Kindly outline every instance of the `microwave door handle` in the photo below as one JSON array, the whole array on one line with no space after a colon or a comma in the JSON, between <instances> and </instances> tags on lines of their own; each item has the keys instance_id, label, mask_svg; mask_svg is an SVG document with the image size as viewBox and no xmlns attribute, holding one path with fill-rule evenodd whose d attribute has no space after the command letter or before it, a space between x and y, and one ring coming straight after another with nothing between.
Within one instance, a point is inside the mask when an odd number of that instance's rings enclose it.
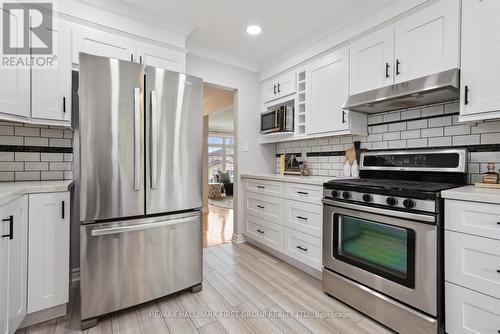
<instances>
[{"instance_id":1,"label":"microwave door handle","mask_svg":"<svg viewBox=\"0 0 500 334\"><path fill-rule=\"evenodd\" d=\"M279 116L280 112L278 108L275 112L275 128L278 128L279 126Z\"/></svg>"},{"instance_id":2,"label":"microwave door handle","mask_svg":"<svg viewBox=\"0 0 500 334\"><path fill-rule=\"evenodd\" d=\"M141 164L140 157L141 159L141 127L140 102L140 88L136 87L133 90L133 95L134 117L134 190L136 191L140 190L141 182L140 168Z\"/></svg>"},{"instance_id":3,"label":"microwave door handle","mask_svg":"<svg viewBox=\"0 0 500 334\"><path fill-rule=\"evenodd\" d=\"M151 183L150 187L154 190L157 186L157 175L158 153L158 127L157 120L158 116L157 105L157 94L155 90L151 90L151 120L150 124L151 128L151 145L150 149L151 159L150 164L151 162Z\"/></svg>"}]
</instances>

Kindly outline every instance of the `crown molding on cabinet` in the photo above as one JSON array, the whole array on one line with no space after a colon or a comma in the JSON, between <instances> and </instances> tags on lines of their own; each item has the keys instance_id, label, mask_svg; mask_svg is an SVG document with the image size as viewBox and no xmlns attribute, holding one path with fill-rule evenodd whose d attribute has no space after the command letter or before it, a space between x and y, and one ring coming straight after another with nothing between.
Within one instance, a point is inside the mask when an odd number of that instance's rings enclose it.
<instances>
[{"instance_id":1,"label":"crown molding on cabinet","mask_svg":"<svg viewBox=\"0 0 500 334\"><path fill-rule=\"evenodd\" d=\"M252 72L258 73L260 72L260 68L258 64L241 59L237 57L231 56L217 51L192 44L188 43L186 46L188 54L208 59L242 69Z\"/></svg>"},{"instance_id":2,"label":"crown molding on cabinet","mask_svg":"<svg viewBox=\"0 0 500 334\"><path fill-rule=\"evenodd\" d=\"M337 48L347 44L368 34L391 24L421 9L439 1L448 1L446 0L413 0L411 1L395 1L389 6L384 7L371 13L362 20L354 24L348 25L331 36L324 39L306 48L291 55L281 57L281 59L273 59L272 63L265 64L259 79L262 81L272 78L288 70L301 66L305 63Z\"/></svg>"}]
</instances>

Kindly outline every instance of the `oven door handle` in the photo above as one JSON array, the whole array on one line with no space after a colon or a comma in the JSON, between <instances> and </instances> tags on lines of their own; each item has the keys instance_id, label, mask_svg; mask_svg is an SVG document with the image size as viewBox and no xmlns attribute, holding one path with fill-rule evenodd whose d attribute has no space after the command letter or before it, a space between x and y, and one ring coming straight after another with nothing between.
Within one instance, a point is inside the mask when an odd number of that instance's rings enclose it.
<instances>
[{"instance_id":1,"label":"oven door handle","mask_svg":"<svg viewBox=\"0 0 500 334\"><path fill-rule=\"evenodd\" d=\"M413 220L422 221L430 223L436 223L436 217L429 215L408 212L400 211L395 211L379 208L368 206L360 205L349 203L340 202L327 199L323 199L322 202L326 205L343 208L363 211L371 213L384 215L399 218L403 218Z\"/></svg>"}]
</instances>

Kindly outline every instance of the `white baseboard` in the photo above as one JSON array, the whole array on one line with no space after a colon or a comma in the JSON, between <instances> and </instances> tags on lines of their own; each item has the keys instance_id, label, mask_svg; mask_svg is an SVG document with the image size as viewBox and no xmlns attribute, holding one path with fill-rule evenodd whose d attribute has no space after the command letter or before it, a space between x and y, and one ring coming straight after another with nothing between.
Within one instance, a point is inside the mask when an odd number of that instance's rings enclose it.
<instances>
[{"instance_id":1,"label":"white baseboard","mask_svg":"<svg viewBox=\"0 0 500 334\"><path fill-rule=\"evenodd\" d=\"M246 240L245 236L242 234L233 234L232 237L232 242L237 244L245 242Z\"/></svg>"}]
</instances>

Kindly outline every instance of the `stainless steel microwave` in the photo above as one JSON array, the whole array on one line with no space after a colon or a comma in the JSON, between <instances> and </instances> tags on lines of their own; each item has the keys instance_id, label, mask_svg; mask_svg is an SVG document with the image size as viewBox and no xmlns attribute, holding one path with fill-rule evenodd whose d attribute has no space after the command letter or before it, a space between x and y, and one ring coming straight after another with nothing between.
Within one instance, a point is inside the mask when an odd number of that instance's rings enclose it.
<instances>
[{"instance_id":1,"label":"stainless steel microwave","mask_svg":"<svg viewBox=\"0 0 500 334\"><path fill-rule=\"evenodd\" d=\"M284 132L294 132L294 107L285 105L268 111L261 114L261 134L266 134Z\"/></svg>"}]
</instances>

